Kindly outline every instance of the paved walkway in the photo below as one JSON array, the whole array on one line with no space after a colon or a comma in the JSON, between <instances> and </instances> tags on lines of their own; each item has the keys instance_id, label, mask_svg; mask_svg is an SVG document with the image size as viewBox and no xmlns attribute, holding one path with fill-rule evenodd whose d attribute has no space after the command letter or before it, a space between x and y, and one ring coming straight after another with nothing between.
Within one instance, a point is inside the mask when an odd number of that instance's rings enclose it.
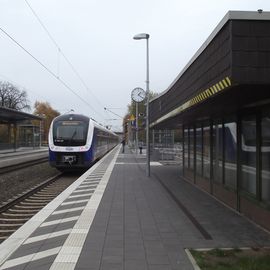
<instances>
[{"instance_id":1,"label":"paved walkway","mask_svg":"<svg viewBox=\"0 0 270 270\"><path fill-rule=\"evenodd\" d=\"M0 150L0 157L13 156L26 154L42 152L48 152L48 147L41 146L43 147L34 147L36 148L30 147L25 147L17 148L16 150L12 149L10 149Z\"/></svg>"},{"instance_id":2,"label":"paved walkway","mask_svg":"<svg viewBox=\"0 0 270 270\"><path fill-rule=\"evenodd\" d=\"M145 161L142 156L137 157L129 152L124 154L120 154L116 162L115 167L89 233L82 253L75 269L97 269L154 270L181 269L188 270L193 268L185 253L184 248L228 247L264 246L270 246L270 235L257 227L245 219L224 206L211 197L180 178L180 168L173 166L151 166L152 173L151 178L145 177Z\"/></svg>"},{"instance_id":3,"label":"paved walkway","mask_svg":"<svg viewBox=\"0 0 270 270\"><path fill-rule=\"evenodd\" d=\"M173 270L180 269L189 270L193 268L184 250L186 248L233 247L245 247L270 246L270 235L255 225L223 205L208 195L181 179L179 166L163 166L155 162L151 168L151 178L146 177L145 170L145 156L132 154L127 147L125 154L119 153L114 163L107 168L109 162L105 161L91 173L98 175L102 171L106 171L104 177L108 174L108 181L101 180L105 193L100 189L96 190L90 200L92 200L94 195L101 198L99 205L95 206L97 210L90 218L81 218L86 224L84 229L76 229L75 221L60 226L61 231L65 230L65 234L57 237L49 236L44 244L39 241L44 233L48 234L52 230L51 226L39 228L22 244L26 249L19 248L11 257L11 262L18 263L12 267L0 269L19 270L41 269L112 270ZM22 263L22 258L26 258L34 250L38 250L39 257L34 261ZM59 207L53 212L69 211L63 198ZM88 203L80 202L81 207L92 211L93 207ZM72 233L74 237L86 234L85 240L70 237ZM83 216L84 210L76 209L76 214ZM51 215L45 223L49 224L54 219ZM45 248L50 248L51 253L45 253ZM70 211L68 218L73 215ZM58 229L55 224L53 230ZM91 179L91 174L86 179ZM82 246L77 246L80 241ZM85 230L89 227L89 232Z\"/></svg>"}]
</instances>

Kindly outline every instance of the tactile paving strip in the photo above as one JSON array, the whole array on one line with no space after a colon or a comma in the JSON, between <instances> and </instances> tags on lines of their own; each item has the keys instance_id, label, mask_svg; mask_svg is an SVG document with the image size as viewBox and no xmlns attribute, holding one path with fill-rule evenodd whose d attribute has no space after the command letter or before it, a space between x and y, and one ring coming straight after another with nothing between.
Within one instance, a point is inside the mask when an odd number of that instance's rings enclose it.
<instances>
[{"instance_id":1,"label":"tactile paving strip","mask_svg":"<svg viewBox=\"0 0 270 270\"><path fill-rule=\"evenodd\" d=\"M119 150L119 147L113 151L98 164L97 164L76 181L78 184L73 186L73 188L69 193L47 218L45 218L37 229L32 232L4 263L2 262L0 269L27 269L34 264L37 270L38 265L49 265L53 263L51 269L70 269L71 266L75 267L75 264L80 254L80 252L104 192ZM23 227L28 225L26 223Z\"/></svg>"}]
</instances>

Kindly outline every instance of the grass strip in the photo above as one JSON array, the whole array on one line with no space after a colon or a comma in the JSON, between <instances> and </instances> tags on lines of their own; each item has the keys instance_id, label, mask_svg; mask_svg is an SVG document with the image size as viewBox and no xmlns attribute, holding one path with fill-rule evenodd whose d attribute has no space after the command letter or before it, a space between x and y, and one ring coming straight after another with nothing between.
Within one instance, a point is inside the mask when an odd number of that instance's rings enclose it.
<instances>
[{"instance_id":1,"label":"grass strip","mask_svg":"<svg viewBox=\"0 0 270 270\"><path fill-rule=\"evenodd\" d=\"M242 250L242 249L235 248L235 249L226 250L220 249L215 249L207 251L202 251L190 250L191 253L198 265L202 270L270 270L270 249L262 248L254 248Z\"/></svg>"}]
</instances>

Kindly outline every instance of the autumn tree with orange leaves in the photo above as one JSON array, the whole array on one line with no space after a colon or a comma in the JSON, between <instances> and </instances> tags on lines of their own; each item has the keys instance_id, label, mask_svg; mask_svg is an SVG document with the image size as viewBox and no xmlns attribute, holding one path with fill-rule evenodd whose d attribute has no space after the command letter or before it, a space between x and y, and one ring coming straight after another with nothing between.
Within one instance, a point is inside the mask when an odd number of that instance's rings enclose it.
<instances>
[{"instance_id":1,"label":"autumn tree with orange leaves","mask_svg":"<svg viewBox=\"0 0 270 270\"><path fill-rule=\"evenodd\" d=\"M43 137L42 141L43 141L47 142L49 129L51 123L54 118L60 115L60 113L56 110L51 107L50 103L46 102L36 101L34 105L34 114L43 118L41 125L43 132Z\"/></svg>"}]
</instances>

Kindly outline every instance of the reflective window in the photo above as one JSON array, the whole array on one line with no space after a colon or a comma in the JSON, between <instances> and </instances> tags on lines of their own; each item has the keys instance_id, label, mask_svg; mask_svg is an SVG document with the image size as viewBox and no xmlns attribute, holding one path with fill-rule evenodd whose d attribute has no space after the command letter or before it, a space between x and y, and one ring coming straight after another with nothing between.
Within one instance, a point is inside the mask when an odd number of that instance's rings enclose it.
<instances>
[{"instance_id":1,"label":"reflective window","mask_svg":"<svg viewBox=\"0 0 270 270\"><path fill-rule=\"evenodd\" d=\"M193 171L194 167L194 133L193 128L190 128L189 131L189 135L190 151L189 155L190 159L189 164L190 162L190 169L192 169Z\"/></svg>"},{"instance_id":2,"label":"reflective window","mask_svg":"<svg viewBox=\"0 0 270 270\"><path fill-rule=\"evenodd\" d=\"M196 174L200 176L202 176L202 153L203 149L202 134L202 129L201 127L197 127L196 130Z\"/></svg>"},{"instance_id":3,"label":"reflective window","mask_svg":"<svg viewBox=\"0 0 270 270\"><path fill-rule=\"evenodd\" d=\"M241 122L242 126L242 132L241 141L242 139L241 148L241 164L242 162L241 171L241 185L242 189L252 194L256 195L256 116L251 116L249 117L244 117Z\"/></svg>"},{"instance_id":4,"label":"reflective window","mask_svg":"<svg viewBox=\"0 0 270 270\"><path fill-rule=\"evenodd\" d=\"M81 146L85 144L86 143L88 127L88 122L86 121L78 121L72 120L62 121L60 120L53 123L53 136L54 144L60 146Z\"/></svg>"},{"instance_id":5,"label":"reflective window","mask_svg":"<svg viewBox=\"0 0 270 270\"><path fill-rule=\"evenodd\" d=\"M236 189L237 183L237 163L236 165L237 157L237 135L236 122L229 122L224 125L224 178L224 184L233 188Z\"/></svg>"},{"instance_id":6,"label":"reflective window","mask_svg":"<svg viewBox=\"0 0 270 270\"><path fill-rule=\"evenodd\" d=\"M270 113L269 111L265 113L264 114L261 121L262 133L262 143L261 147L262 163L262 170L261 174L262 180L262 199L266 201L270 202Z\"/></svg>"},{"instance_id":7,"label":"reflective window","mask_svg":"<svg viewBox=\"0 0 270 270\"><path fill-rule=\"evenodd\" d=\"M207 179L210 179L210 126L207 126L203 127L203 177Z\"/></svg>"},{"instance_id":8,"label":"reflective window","mask_svg":"<svg viewBox=\"0 0 270 270\"><path fill-rule=\"evenodd\" d=\"M188 168L188 129L184 129L184 167L187 168Z\"/></svg>"},{"instance_id":9,"label":"reflective window","mask_svg":"<svg viewBox=\"0 0 270 270\"><path fill-rule=\"evenodd\" d=\"M223 179L222 180L223 174L223 138L222 125L220 124L217 124L213 125L213 177L215 182L217 182L222 183Z\"/></svg>"}]
</instances>

